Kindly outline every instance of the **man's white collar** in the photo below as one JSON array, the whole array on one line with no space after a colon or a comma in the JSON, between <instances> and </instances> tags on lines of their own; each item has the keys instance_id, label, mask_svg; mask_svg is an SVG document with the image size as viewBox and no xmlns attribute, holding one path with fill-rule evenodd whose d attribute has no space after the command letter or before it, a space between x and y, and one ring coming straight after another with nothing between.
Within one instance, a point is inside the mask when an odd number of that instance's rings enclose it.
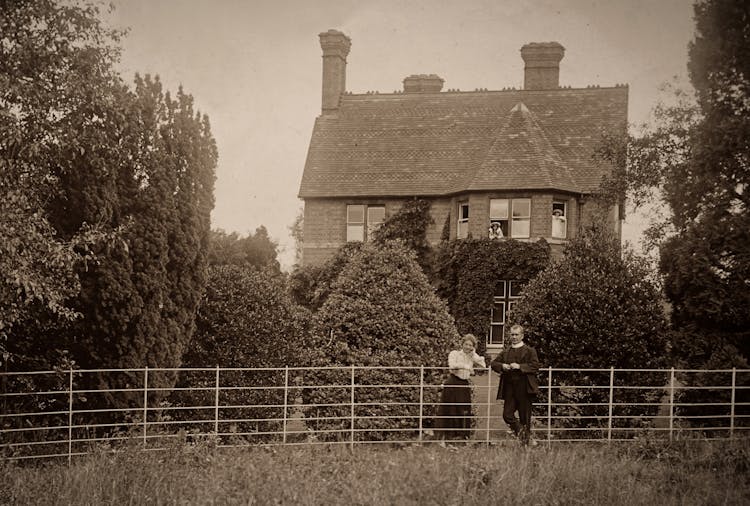
<instances>
[{"instance_id":1,"label":"man's white collar","mask_svg":"<svg viewBox=\"0 0 750 506\"><path fill-rule=\"evenodd\" d=\"M516 344L511 344L511 347L514 348L519 348L524 346L524 342L522 341Z\"/></svg>"}]
</instances>

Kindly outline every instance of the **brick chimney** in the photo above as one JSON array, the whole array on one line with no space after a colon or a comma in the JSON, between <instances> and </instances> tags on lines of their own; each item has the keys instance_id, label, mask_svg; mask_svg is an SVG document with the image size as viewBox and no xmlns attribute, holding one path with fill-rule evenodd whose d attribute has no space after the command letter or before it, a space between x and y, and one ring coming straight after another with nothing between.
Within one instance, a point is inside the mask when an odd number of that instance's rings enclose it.
<instances>
[{"instance_id":1,"label":"brick chimney","mask_svg":"<svg viewBox=\"0 0 750 506\"><path fill-rule=\"evenodd\" d=\"M332 29L319 34L320 44L323 51L322 90L322 114L329 114L338 110L340 97L346 91L346 58L349 52L351 44L350 38L340 31Z\"/></svg>"},{"instance_id":2,"label":"brick chimney","mask_svg":"<svg viewBox=\"0 0 750 506\"><path fill-rule=\"evenodd\" d=\"M421 74L417 75L410 75L403 80L404 90L405 93L436 93L441 92L444 80L435 74L425 75L427 74Z\"/></svg>"},{"instance_id":3,"label":"brick chimney","mask_svg":"<svg viewBox=\"0 0 750 506\"><path fill-rule=\"evenodd\" d=\"M543 43L531 43L524 45L521 49L521 56L525 63L524 76L524 89L529 90L542 90L557 89L559 86L559 64L564 55L565 48L560 44L556 42L545 42Z\"/></svg>"}]
</instances>

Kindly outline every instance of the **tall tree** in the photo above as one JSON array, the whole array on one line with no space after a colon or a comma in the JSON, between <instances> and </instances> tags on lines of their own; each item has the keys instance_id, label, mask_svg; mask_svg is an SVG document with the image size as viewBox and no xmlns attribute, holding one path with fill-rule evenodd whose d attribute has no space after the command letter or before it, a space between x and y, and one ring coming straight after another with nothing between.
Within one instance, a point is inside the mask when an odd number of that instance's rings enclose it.
<instances>
[{"instance_id":1,"label":"tall tree","mask_svg":"<svg viewBox=\"0 0 750 506\"><path fill-rule=\"evenodd\" d=\"M738 351L747 358L750 354L750 236L747 232L750 228L750 66L750 4L739 0L706 0L696 2L694 10L696 25L695 39L690 43L688 68L695 95L677 91L674 104L656 107L656 121L644 135L630 138L626 145L609 145L603 151L605 159L628 160L624 170L613 178L611 187L631 198L636 205L654 203L668 212L653 222L647 232L649 243L658 248L665 293L673 307L672 322L682 334L691 336L692 345L672 347L678 356L697 367L715 353L727 356ZM694 342L696 336L702 336L698 343Z\"/></svg>"}]
</instances>

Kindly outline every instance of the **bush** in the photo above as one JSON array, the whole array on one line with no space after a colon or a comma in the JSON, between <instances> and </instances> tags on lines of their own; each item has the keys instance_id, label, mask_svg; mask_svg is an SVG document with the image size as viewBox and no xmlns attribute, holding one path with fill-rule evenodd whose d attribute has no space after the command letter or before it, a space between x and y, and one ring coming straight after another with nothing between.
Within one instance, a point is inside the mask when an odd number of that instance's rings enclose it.
<instances>
[{"instance_id":1,"label":"bush","mask_svg":"<svg viewBox=\"0 0 750 506\"><path fill-rule=\"evenodd\" d=\"M214 365L230 368L281 368L295 365L301 355L304 332L303 324L306 312L294 304L288 295L284 278L272 271L262 271L247 267L225 265L210 267L208 286L198 311L196 334L184 359L183 367L204 367ZM219 405L232 406L266 405L259 407L224 408L220 410L220 420L283 419L284 390L277 387L286 385L283 371L222 371L219 386L249 387L254 389L225 390L220 393ZM220 432L238 434L271 432L280 430L280 421L220 422ZM216 381L214 371L182 372L178 386L214 388ZM184 393L176 392L169 400L180 405L213 405L213 390ZM204 417L213 418L213 413L202 412ZM198 419L201 412L197 412L193 418Z\"/></svg>"},{"instance_id":2,"label":"bush","mask_svg":"<svg viewBox=\"0 0 750 506\"><path fill-rule=\"evenodd\" d=\"M645 261L628 252L623 255L618 241L601 226L593 224L568 244L562 259L551 264L526 286L523 297L511 316L512 322L524 325L527 341L536 348L542 364L560 368L656 368L665 366L667 354L667 327L657 286L649 280L649 273ZM609 394L607 389L575 389L575 399L562 388L553 390L553 402L607 403ZM609 372L568 371L563 374L557 373L559 385L609 385ZM615 385L648 385L658 387L665 385L668 380L664 374L632 373L618 373L614 379ZM565 412L572 415L589 417L575 423L586 426L594 426L603 421L607 411L607 405L573 409L558 409L558 414ZM614 403L634 402L643 392L617 389ZM655 389L645 391L646 399L637 402L657 401L664 392ZM627 415L628 408L620 405L615 415Z\"/></svg>"},{"instance_id":3,"label":"bush","mask_svg":"<svg viewBox=\"0 0 750 506\"><path fill-rule=\"evenodd\" d=\"M436 296L416 260L414 252L399 243L390 242L379 246L365 245L351 256L332 285L330 294L313 318L310 355L317 366L378 366L443 367L452 344L458 340L458 335L445 303ZM417 427L419 416L432 417L439 393L437 388L424 388L424 402L431 407L419 413L420 382L419 369L370 370L354 370L356 384L417 385L412 388L397 387L393 388L361 387L356 390L356 429L370 430L369 438L404 439L404 432ZM303 395L308 426L315 429L333 431L321 434L323 438L334 439L350 430L351 373L347 371L304 373L304 385L339 384L341 388L304 388ZM428 369L423 380L425 385L438 385L445 372L440 369ZM315 404L339 404L346 406L315 406ZM416 405L401 405L397 403L412 403Z\"/></svg>"}]
</instances>

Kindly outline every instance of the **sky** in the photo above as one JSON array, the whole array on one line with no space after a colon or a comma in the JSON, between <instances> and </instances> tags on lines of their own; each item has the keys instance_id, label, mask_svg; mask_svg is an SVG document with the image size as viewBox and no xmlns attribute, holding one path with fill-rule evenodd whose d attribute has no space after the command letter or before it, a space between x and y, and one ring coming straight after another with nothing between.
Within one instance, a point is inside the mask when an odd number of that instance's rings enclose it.
<instances>
[{"instance_id":1,"label":"sky","mask_svg":"<svg viewBox=\"0 0 750 506\"><path fill-rule=\"evenodd\" d=\"M110 24L130 30L122 42L121 74L130 82L135 73L158 75L168 91L181 86L194 97L197 108L209 116L219 152L212 227L247 235L263 224L279 246L281 267L289 269L294 262L294 242L288 230L303 206L297 195L315 118L320 114L322 62L318 34L332 28L345 32L353 42L347 61L347 90L358 94L376 90L387 93L402 89L402 79L411 74L437 74L445 80L444 89L523 88L523 66L519 50L525 43L557 41L567 49L560 65L560 85L573 86L629 84L629 122L642 124L664 92L659 92L664 82L686 83L687 46L693 35L692 0L196 0L114 0ZM630 212L623 227L623 238L637 246L645 217Z\"/></svg>"}]
</instances>

